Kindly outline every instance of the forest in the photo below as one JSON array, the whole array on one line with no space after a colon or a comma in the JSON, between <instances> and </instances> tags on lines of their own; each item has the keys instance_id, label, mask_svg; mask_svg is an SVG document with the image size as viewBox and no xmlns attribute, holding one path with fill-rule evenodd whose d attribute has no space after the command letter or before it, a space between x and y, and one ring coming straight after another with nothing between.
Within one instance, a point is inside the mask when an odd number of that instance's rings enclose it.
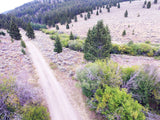
<instances>
[{"instance_id":1,"label":"forest","mask_svg":"<svg viewBox=\"0 0 160 120\"><path fill-rule=\"evenodd\" d=\"M66 0L63 2L57 2L53 3L49 2L43 2L36 1L28 3L22 6L17 8L9 13L10 13L15 16L21 18L26 22L30 22L44 24L51 26L56 26L54 25L60 22L61 24L70 23L72 18L73 20L76 15L77 15L84 12L88 12L99 8L100 7L104 7L104 5L108 5L108 7L115 6L116 6L116 4L123 1L128 1L126 0L110 0L112 1L104 0Z\"/></svg>"}]
</instances>

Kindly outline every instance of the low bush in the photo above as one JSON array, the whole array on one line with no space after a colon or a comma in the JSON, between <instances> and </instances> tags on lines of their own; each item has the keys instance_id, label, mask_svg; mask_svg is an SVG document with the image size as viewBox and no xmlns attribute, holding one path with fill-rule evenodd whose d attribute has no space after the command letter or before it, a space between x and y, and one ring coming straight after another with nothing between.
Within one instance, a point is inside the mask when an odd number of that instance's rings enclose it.
<instances>
[{"instance_id":1,"label":"low bush","mask_svg":"<svg viewBox=\"0 0 160 120\"><path fill-rule=\"evenodd\" d=\"M51 41L52 40L55 40L57 35L59 34L54 34L50 36Z\"/></svg>"},{"instance_id":2,"label":"low bush","mask_svg":"<svg viewBox=\"0 0 160 120\"><path fill-rule=\"evenodd\" d=\"M43 33L53 35L51 34L57 33L53 30L43 29L42 30Z\"/></svg>"},{"instance_id":3,"label":"low bush","mask_svg":"<svg viewBox=\"0 0 160 120\"><path fill-rule=\"evenodd\" d=\"M24 49L22 47L21 51L25 56L26 54L26 53Z\"/></svg>"},{"instance_id":4,"label":"low bush","mask_svg":"<svg viewBox=\"0 0 160 120\"><path fill-rule=\"evenodd\" d=\"M24 48L26 48L26 45L24 41L22 39L21 42L21 46Z\"/></svg>"},{"instance_id":5,"label":"low bush","mask_svg":"<svg viewBox=\"0 0 160 120\"><path fill-rule=\"evenodd\" d=\"M77 39L75 40L69 41L69 48L76 51L83 51L84 45L84 40L81 40Z\"/></svg>"},{"instance_id":6,"label":"low bush","mask_svg":"<svg viewBox=\"0 0 160 120\"><path fill-rule=\"evenodd\" d=\"M42 106L28 106L30 107L25 107L27 108L23 109L23 116L22 120L50 120L49 115L46 108Z\"/></svg>"},{"instance_id":7,"label":"low bush","mask_svg":"<svg viewBox=\"0 0 160 120\"><path fill-rule=\"evenodd\" d=\"M1 30L0 35L1 35L5 36L6 34L2 31Z\"/></svg>"},{"instance_id":8,"label":"low bush","mask_svg":"<svg viewBox=\"0 0 160 120\"><path fill-rule=\"evenodd\" d=\"M129 79L130 81L130 79L135 73L139 68L138 66L131 66L133 67L128 67L122 68L122 75L121 73L123 81L124 85Z\"/></svg>"},{"instance_id":9,"label":"low bush","mask_svg":"<svg viewBox=\"0 0 160 120\"><path fill-rule=\"evenodd\" d=\"M48 117L45 116L49 116L47 112L46 108L40 105L37 105L37 103L40 103L40 97L38 96L36 91L34 91L33 86L25 82L19 81L14 80L16 79L9 78L9 79L4 77L0 75L0 113L0 120L16 120L21 118L25 120L40 120L44 118L46 118L43 120L47 120ZM26 110L26 106L28 106L27 108ZM14 118L17 117L18 115L18 118ZM35 117L36 115L36 119ZM34 103L36 104L33 104Z\"/></svg>"},{"instance_id":10,"label":"low bush","mask_svg":"<svg viewBox=\"0 0 160 120\"><path fill-rule=\"evenodd\" d=\"M149 44L143 43L135 44L131 42L127 44L117 45L119 44L113 44L112 47L111 53L114 54L122 54L137 55L142 55L151 57L156 56L156 54L158 51L158 47L153 46Z\"/></svg>"},{"instance_id":11,"label":"low bush","mask_svg":"<svg viewBox=\"0 0 160 120\"><path fill-rule=\"evenodd\" d=\"M106 119L113 120L117 119L117 120L121 119L122 120L145 120L145 116L143 112L141 111L145 108L141 105L136 101L135 102L133 98L132 100L132 96L125 91L125 89L120 90L118 87L114 88L110 87L106 85L105 85L101 88L99 88L97 89L93 99L90 102L90 106L98 113L102 114Z\"/></svg>"},{"instance_id":12,"label":"low bush","mask_svg":"<svg viewBox=\"0 0 160 120\"><path fill-rule=\"evenodd\" d=\"M90 63L85 66L84 68L79 70L76 75L77 75L77 79L81 82L81 86L82 88L83 94L90 98L91 96L92 98L97 88L101 85L106 84L110 86L115 87L120 86L122 84L122 80L120 75L121 73L119 66L115 63L111 61L105 62L107 61L100 60L94 63Z\"/></svg>"},{"instance_id":13,"label":"low bush","mask_svg":"<svg viewBox=\"0 0 160 120\"><path fill-rule=\"evenodd\" d=\"M158 75L158 68L152 65L147 65L133 73L124 85L128 92L132 93L134 99L138 100L142 105L148 106L154 110L158 112L160 108L160 87L160 83Z\"/></svg>"}]
</instances>

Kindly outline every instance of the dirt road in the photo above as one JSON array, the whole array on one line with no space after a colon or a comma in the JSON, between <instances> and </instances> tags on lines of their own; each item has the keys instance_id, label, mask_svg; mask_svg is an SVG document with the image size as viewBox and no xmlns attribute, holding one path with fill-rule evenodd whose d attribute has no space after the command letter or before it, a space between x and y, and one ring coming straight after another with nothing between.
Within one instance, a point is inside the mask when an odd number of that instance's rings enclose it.
<instances>
[{"instance_id":1,"label":"dirt road","mask_svg":"<svg viewBox=\"0 0 160 120\"><path fill-rule=\"evenodd\" d=\"M50 114L52 120L80 120L80 118L79 118L74 110L62 88L57 81L57 80L54 75L52 71L47 63L39 50L35 46L31 41L25 41L31 58L39 76L39 81L45 94L45 96L48 106Z\"/></svg>"}]
</instances>

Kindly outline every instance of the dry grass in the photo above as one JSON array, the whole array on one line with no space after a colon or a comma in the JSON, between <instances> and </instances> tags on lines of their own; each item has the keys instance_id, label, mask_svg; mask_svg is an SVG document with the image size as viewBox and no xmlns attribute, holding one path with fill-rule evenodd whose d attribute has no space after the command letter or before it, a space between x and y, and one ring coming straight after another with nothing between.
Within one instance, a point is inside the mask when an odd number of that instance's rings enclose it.
<instances>
[{"instance_id":1,"label":"dry grass","mask_svg":"<svg viewBox=\"0 0 160 120\"><path fill-rule=\"evenodd\" d=\"M70 25L70 29L68 30L66 29L66 25L59 25L61 31L68 33L71 31L75 34L80 36L82 37L86 37L89 28L92 28L97 22L97 21L101 20L105 21L103 22L108 25L112 36L112 41L118 43L125 43L131 40L135 42L139 42L150 41L154 43L160 43L160 16L158 8L160 7L160 1L157 5L153 4L153 0L151 0L152 4L151 9L142 8L144 1L145 0L141 0L139 1L135 1L130 4L129 2L125 2L121 3L121 8L119 9L115 7L112 7L110 13L108 13L106 9L102 9L102 13L98 16L95 15L97 11L94 11L94 13L89 20L85 21L84 18L80 18L80 16L78 16L78 22L75 23L74 20ZM128 18L124 18L124 13L127 9L128 11ZM123 38L122 33L125 28L127 35ZM87 13L83 13L83 17L85 14ZM134 35L132 34L133 32L134 30ZM53 28L52 28L50 29L55 29Z\"/></svg>"}]
</instances>

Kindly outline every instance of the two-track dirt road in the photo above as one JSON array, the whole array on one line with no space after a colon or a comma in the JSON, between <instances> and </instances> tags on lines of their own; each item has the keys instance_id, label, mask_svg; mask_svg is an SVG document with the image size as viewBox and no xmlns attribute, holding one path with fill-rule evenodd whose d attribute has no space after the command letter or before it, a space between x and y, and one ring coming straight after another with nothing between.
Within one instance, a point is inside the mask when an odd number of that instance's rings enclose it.
<instances>
[{"instance_id":1,"label":"two-track dirt road","mask_svg":"<svg viewBox=\"0 0 160 120\"><path fill-rule=\"evenodd\" d=\"M24 37L23 40L25 40L27 46L28 52L29 50L30 56L31 58L35 67L39 77L39 81L42 88L45 94L45 98L47 102L50 114L51 119L54 120L80 120L81 118L77 114L70 103L67 97L62 88L55 77L51 69L47 63L39 50L32 42L32 41L27 40L26 41Z\"/></svg>"}]
</instances>

